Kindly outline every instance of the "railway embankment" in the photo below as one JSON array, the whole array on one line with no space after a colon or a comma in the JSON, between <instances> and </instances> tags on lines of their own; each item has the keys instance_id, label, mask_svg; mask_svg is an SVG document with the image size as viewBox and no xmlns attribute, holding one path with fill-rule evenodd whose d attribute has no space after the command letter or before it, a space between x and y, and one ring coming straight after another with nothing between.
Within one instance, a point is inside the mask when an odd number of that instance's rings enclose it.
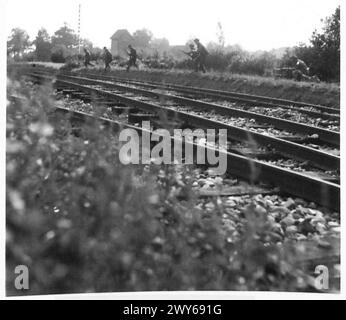
<instances>
[{"instance_id":1,"label":"railway embankment","mask_svg":"<svg viewBox=\"0 0 346 320\"><path fill-rule=\"evenodd\" d=\"M129 72L120 69L116 69L110 72L110 73L118 76L141 80L158 82L158 81L183 85L196 86L210 89L234 91L241 93L268 96L278 98L328 106L333 107L340 107L340 86L335 83L327 83L299 82L287 79L277 79L269 77L265 77L211 72L204 74L194 72L177 70L168 71L160 70L132 70ZM103 74L103 70L96 69L95 72Z\"/></svg>"},{"instance_id":2,"label":"railway embankment","mask_svg":"<svg viewBox=\"0 0 346 320\"><path fill-rule=\"evenodd\" d=\"M282 79L270 77L264 77L252 75L243 75L227 73L212 72L208 72L204 74L183 70L151 70L147 69L133 70L127 72L123 68L113 67L111 71L106 74L140 80L177 84L181 85L194 86L211 89L234 91L240 93L268 96L278 98L328 106L340 108L340 85L336 83L314 82L299 82L288 79ZM63 64L39 62L30 63L30 65L35 64L38 69L54 70L57 71L61 68L65 69ZM74 69L73 71L83 72L84 71L105 74L102 65L98 65L94 68L82 68Z\"/></svg>"}]
</instances>

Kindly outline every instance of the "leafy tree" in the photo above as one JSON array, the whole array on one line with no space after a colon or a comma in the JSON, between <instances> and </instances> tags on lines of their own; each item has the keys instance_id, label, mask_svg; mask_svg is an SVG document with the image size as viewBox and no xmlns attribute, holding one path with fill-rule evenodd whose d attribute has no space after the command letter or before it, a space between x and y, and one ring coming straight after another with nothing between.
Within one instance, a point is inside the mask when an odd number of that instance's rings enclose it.
<instances>
[{"instance_id":1,"label":"leafy tree","mask_svg":"<svg viewBox=\"0 0 346 320\"><path fill-rule=\"evenodd\" d=\"M338 7L332 16L328 17L324 20L324 24L323 28L322 33L319 33L315 30L310 41L314 50L313 51L313 56L312 58L316 72L318 75L326 80L340 80L340 7Z\"/></svg>"},{"instance_id":2,"label":"leafy tree","mask_svg":"<svg viewBox=\"0 0 346 320\"><path fill-rule=\"evenodd\" d=\"M57 30L52 38L52 42L53 46L62 45L66 47L67 48L76 48L78 45L78 37L75 33L73 29L69 28L67 24L65 22L64 26Z\"/></svg>"},{"instance_id":3,"label":"leafy tree","mask_svg":"<svg viewBox=\"0 0 346 320\"><path fill-rule=\"evenodd\" d=\"M66 47L65 45L61 44L57 44L52 48L51 61L57 63L62 63L66 62L66 58L74 55L78 53L77 52L73 50Z\"/></svg>"},{"instance_id":4,"label":"leafy tree","mask_svg":"<svg viewBox=\"0 0 346 320\"><path fill-rule=\"evenodd\" d=\"M12 30L11 35L8 41L7 42L7 49L8 47L7 53L18 59L18 58L22 56L25 50L30 46L29 37L29 36L25 30L19 28L15 28L13 29Z\"/></svg>"},{"instance_id":5,"label":"leafy tree","mask_svg":"<svg viewBox=\"0 0 346 320\"><path fill-rule=\"evenodd\" d=\"M52 37L52 54L51 59L53 62L57 62L61 63L65 62L67 57L70 57L78 54L78 37L75 33L73 29L69 28L65 22L64 26L57 30Z\"/></svg>"},{"instance_id":6,"label":"leafy tree","mask_svg":"<svg viewBox=\"0 0 346 320\"><path fill-rule=\"evenodd\" d=\"M300 44L292 49L287 50L281 61L281 66L293 66L291 58L293 54L305 61L310 68L310 73L315 74L321 79L327 81L339 81L340 77L340 7L338 7L332 15L323 20L322 20L324 24L321 32L314 31L310 40L310 45Z\"/></svg>"},{"instance_id":7,"label":"leafy tree","mask_svg":"<svg viewBox=\"0 0 346 320\"><path fill-rule=\"evenodd\" d=\"M151 42L151 47L156 51L159 53L163 53L167 51L169 51L170 45L169 46L169 41L165 38L154 38Z\"/></svg>"},{"instance_id":8,"label":"leafy tree","mask_svg":"<svg viewBox=\"0 0 346 320\"><path fill-rule=\"evenodd\" d=\"M51 56L51 52L52 46L50 39L50 37L46 29L42 28L38 31L36 38L33 43L36 47L35 52L36 59L40 61L49 61Z\"/></svg>"},{"instance_id":9,"label":"leafy tree","mask_svg":"<svg viewBox=\"0 0 346 320\"><path fill-rule=\"evenodd\" d=\"M94 49L93 48L93 44L90 40L86 39L81 39L80 42L81 48L85 47L89 49L90 50Z\"/></svg>"},{"instance_id":10,"label":"leafy tree","mask_svg":"<svg viewBox=\"0 0 346 320\"><path fill-rule=\"evenodd\" d=\"M93 60L97 60L102 58L103 54L103 50L101 48L97 47L92 47L91 50L91 59Z\"/></svg>"},{"instance_id":11,"label":"leafy tree","mask_svg":"<svg viewBox=\"0 0 346 320\"><path fill-rule=\"evenodd\" d=\"M138 30L133 33L134 42L137 47L144 48L149 48L153 35L151 31L147 29L143 28L145 29Z\"/></svg>"}]
</instances>

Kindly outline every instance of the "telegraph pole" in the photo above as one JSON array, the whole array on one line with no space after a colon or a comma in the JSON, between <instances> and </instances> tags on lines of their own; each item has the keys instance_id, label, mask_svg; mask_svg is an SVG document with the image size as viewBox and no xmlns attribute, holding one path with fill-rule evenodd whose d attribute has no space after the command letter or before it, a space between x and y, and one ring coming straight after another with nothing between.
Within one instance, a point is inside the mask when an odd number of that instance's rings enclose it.
<instances>
[{"instance_id":1,"label":"telegraph pole","mask_svg":"<svg viewBox=\"0 0 346 320\"><path fill-rule=\"evenodd\" d=\"M80 33L80 24L81 8L81 4L79 4L78 17L78 52L80 55L80 46L81 42Z\"/></svg>"}]
</instances>

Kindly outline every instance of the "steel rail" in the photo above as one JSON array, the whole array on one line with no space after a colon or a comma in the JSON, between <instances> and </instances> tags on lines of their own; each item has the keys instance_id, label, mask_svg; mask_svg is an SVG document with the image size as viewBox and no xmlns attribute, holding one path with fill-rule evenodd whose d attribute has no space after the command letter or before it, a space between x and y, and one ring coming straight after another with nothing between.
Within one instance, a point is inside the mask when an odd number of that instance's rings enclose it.
<instances>
[{"instance_id":1,"label":"steel rail","mask_svg":"<svg viewBox=\"0 0 346 320\"><path fill-rule=\"evenodd\" d=\"M326 241L331 244L329 249L322 248L318 248L315 242L310 241L302 243L304 250L304 254L298 254L292 263L299 266L312 273L315 271L315 266L319 264L324 264L331 268L336 264L340 264L340 237L335 238L334 236L328 237L328 234L327 237L323 237L322 241ZM152 132L143 128L103 118L98 117L79 111L74 111L67 108L57 107L56 106L55 111L64 115L69 115L71 119L75 119L84 122L87 120L94 120L99 122L106 126L111 126L117 133L120 129L129 128L135 130L141 134L145 131L152 135ZM238 157L237 155L229 153L227 156L227 160L232 162L233 166L232 170L235 176L243 175L247 172L253 172L253 161L248 159L244 160L243 157ZM291 250L295 243L293 242L285 242L283 250ZM242 172L242 165L236 165L240 162L247 162L248 171L247 169ZM23 100L23 98L10 95L9 99L13 98L15 100ZM336 276L332 275L332 280L339 283L340 279ZM245 180L252 181L253 176L250 173ZM304 181L304 185L308 185L308 181ZM285 175L285 173L281 173L281 177ZM340 209L335 206L336 211ZM280 188L277 191L278 194L280 192ZM313 200L311 200L318 203L320 202ZM263 170L262 166L259 170ZM330 207L328 203L326 207ZM321 187L322 190L325 187Z\"/></svg>"},{"instance_id":2,"label":"steel rail","mask_svg":"<svg viewBox=\"0 0 346 320\"><path fill-rule=\"evenodd\" d=\"M262 96L256 96L248 94L237 93L233 92L194 87L163 83L153 82L150 81L146 82L124 78L100 75L89 73L80 73L79 75L96 79L100 79L126 83L154 89L166 89L193 95L199 94L205 97L209 97L218 99L222 99L234 102L242 102L248 105L258 106L262 106L270 108L278 108L289 109L297 111L319 118L340 120L340 110L324 106L286 100ZM314 108L321 111L320 112L304 109L301 108L304 107ZM70 72L65 74L73 75L77 73Z\"/></svg>"},{"instance_id":3,"label":"steel rail","mask_svg":"<svg viewBox=\"0 0 346 320\"><path fill-rule=\"evenodd\" d=\"M280 191L315 202L323 206L336 210L340 210L340 187L333 183L314 178L289 170L255 160L236 154L221 150L217 152L226 153L227 159L227 172L231 174L244 179L252 183L265 182L272 184L279 187ZM143 132L143 128L130 125L104 118L99 118L83 112L77 111L72 111L66 108L54 107L62 113L75 115L80 119L91 119L100 120L102 124L114 126L116 130L123 128L131 128L137 131ZM216 150L208 146L206 146L206 149ZM196 143L191 143L196 147Z\"/></svg>"},{"instance_id":4,"label":"steel rail","mask_svg":"<svg viewBox=\"0 0 346 320\"><path fill-rule=\"evenodd\" d=\"M98 73L88 72L90 73L80 72L78 73L64 70L63 73L75 75L76 74L82 74L86 76L93 76L99 78L109 79L117 81L121 81L131 83L136 83L140 85L144 84L147 85L160 86L164 86L168 88L179 90L192 90L192 92L207 93L213 94L217 96L221 96L236 97L247 99L251 102L251 101L256 102L257 105L262 102L276 103L275 104L276 107L292 106L303 107L309 107L314 108L326 113L335 114L340 114L340 108L332 107L304 102L266 96L256 95L231 91L212 89L200 87L179 85L171 83L163 83L152 81L147 81L133 80L133 79L102 75ZM59 70L52 70L48 71L47 69L40 67L35 67L36 71L48 73L53 74L58 74L62 72ZM28 67L27 69L32 71L33 67Z\"/></svg>"},{"instance_id":5,"label":"steel rail","mask_svg":"<svg viewBox=\"0 0 346 320\"><path fill-rule=\"evenodd\" d=\"M339 109L318 105L314 105L306 103L261 96L224 91L202 88L163 83L153 82L150 81L146 82L124 78L94 74L92 73L77 73L64 71L66 72L56 74L73 76L78 75L94 79L124 83L132 85L136 85L148 88L170 90L187 94L188 95L201 95L205 97L210 97L235 102L240 102L254 106L261 106L271 108L280 108L290 110L292 110L312 116L316 118L322 118L328 120L340 120L340 111ZM320 112L300 108L305 107L314 108L320 110ZM279 103L284 101L287 103ZM38 71L43 72L48 73L45 71Z\"/></svg>"},{"instance_id":6,"label":"steel rail","mask_svg":"<svg viewBox=\"0 0 346 320\"><path fill-rule=\"evenodd\" d=\"M340 115L335 113L339 110L322 106L315 107L315 109L319 109L324 112L320 112L304 109L287 104L281 104L273 102L269 97L261 97L254 98L236 97L234 93L225 94L206 91L207 89L193 87L181 86L170 84L163 84L157 83L153 84L140 81L101 75L100 76L92 74L85 74L81 73L80 75L94 79L102 79L108 81L113 81L121 83L126 83L132 85L136 85L148 88L154 89L173 90L177 92L196 96L197 94L204 97L207 97L234 102L241 102L253 106L261 106L269 108L278 108L292 110L318 118L329 120L340 120ZM311 107L313 106L308 106L304 105L304 107ZM72 75L74 73L68 73Z\"/></svg>"},{"instance_id":7,"label":"steel rail","mask_svg":"<svg viewBox=\"0 0 346 320\"><path fill-rule=\"evenodd\" d=\"M293 142L251 131L218 121L208 119L201 116L191 114L187 112L180 111L141 101L118 94L107 91L89 87L78 83L59 79L55 79L58 83L81 90L85 92L92 93L103 96L146 111L153 111L159 114L165 112L170 117L177 119L182 122L188 123L197 127L201 127L219 129L227 129L228 137L241 142L253 142L259 145L270 147L274 149L284 156L301 161L308 161L316 167L325 170L338 170L340 167L340 157L312 148ZM30 74L33 76L49 80L53 79L49 76Z\"/></svg>"},{"instance_id":8,"label":"steel rail","mask_svg":"<svg viewBox=\"0 0 346 320\"><path fill-rule=\"evenodd\" d=\"M113 83L108 83L104 81L100 80L64 75L58 75L57 77L67 78L76 80L80 82L93 82L100 85L117 88L121 90L124 90L148 96L156 97L162 99L167 99L190 106L204 109L209 111L213 110L221 115L230 116L242 117L254 119L260 122L274 125L276 128L300 133L306 135L312 135L317 134L320 140L334 146L339 146L340 142L340 134L337 132L320 128L315 126L311 126L304 124L269 116L262 115L257 113L236 109L237 108L226 107L216 104L178 96L150 91L142 89L125 86Z\"/></svg>"}]
</instances>

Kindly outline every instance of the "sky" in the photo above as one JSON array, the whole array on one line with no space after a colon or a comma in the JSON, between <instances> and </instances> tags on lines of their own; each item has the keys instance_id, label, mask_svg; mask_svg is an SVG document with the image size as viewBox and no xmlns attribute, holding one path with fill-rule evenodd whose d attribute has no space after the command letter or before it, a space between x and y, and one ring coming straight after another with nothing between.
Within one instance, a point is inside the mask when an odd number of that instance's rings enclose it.
<instances>
[{"instance_id":1,"label":"sky","mask_svg":"<svg viewBox=\"0 0 346 320\"><path fill-rule=\"evenodd\" d=\"M99 0L95 1L89 0L0 0L1 5L0 9L5 8L5 14L6 36L10 34L12 28L19 27L27 31L32 41L41 27L46 28L51 35L66 22L71 27L77 31L78 27L78 5L81 4L81 37L89 39L97 46L110 46L111 42L110 38L117 29L128 29L131 33L138 29L146 28L152 31L156 38L166 37L171 45L184 44L193 37L197 37L204 43L217 40L217 23L220 22L223 28L226 44L239 44L245 49L250 51L270 49L296 45L301 42L307 43L314 29L319 29L322 25L321 20L335 11L341 0L198 0Z\"/></svg>"}]
</instances>

